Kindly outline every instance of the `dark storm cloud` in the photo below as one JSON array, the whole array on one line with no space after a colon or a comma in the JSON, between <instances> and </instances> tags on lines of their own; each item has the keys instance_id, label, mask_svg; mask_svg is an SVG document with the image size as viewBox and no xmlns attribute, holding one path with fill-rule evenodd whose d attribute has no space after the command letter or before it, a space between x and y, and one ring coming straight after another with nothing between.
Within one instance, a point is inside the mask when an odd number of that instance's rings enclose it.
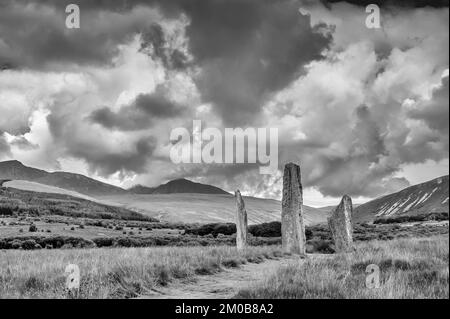
<instances>
[{"instance_id":1,"label":"dark storm cloud","mask_svg":"<svg viewBox=\"0 0 450 319\"><path fill-rule=\"evenodd\" d=\"M380 134L380 130L375 121L371 115L370 110L367 106L363 105L356 109L357 122L353 131L355 137L354 148L359 149L355 152L363 152L367 157L371 157L371 160L376 160L378 156L386 154L386 150L384 144L383 138Z\"/></svg>"},{"instance_id":2,"label":"dark storm cloud","mask_svg":"<svg viewBox=\"0 0 450 319\"><path fill-rule=\"evenodd\" d=\"M160 8L168 16L179 16L183 12L190 21L186 31L190 53L193 57L195 65L201 68L196 82L205 102L212 102L220 114L228 124L253 122L266 98L271 94L285 87L297 77L306 63L319 58L331 39L310 26L310 17L299 14L300 2L288 0L242 0L180 1L164 1L77 1L82 11L81 30L69 30L64 27L66 1L46 1L40 2L24 1L32 6L25 6L24 2L3 1L3 9L0 13L0 38L6 43L6 47L0 50L0 61L10 62L21 67L41 68L52 64L108 64L117 52L117 46L138 33L143 35L142 49L151 49L154 56L160 59L168 69L182 69L188 66L188 60L184 53L176 48L168 48L163 30L156 22L142 16L136 6L141 4ZM121 16L115 16L110 12L119 12Z\"/></svg>"},{"instance_id":3,"label":"dark storm cloud","mask_svg":"<svg viewBox=\"0 0 450 319\"><path fill-rule=\"evenodd\" d=\"M319 159L314 165L321 166L326 168L325 172L318 179L305 177L305 186L309 186L316 187L324 196L339 197L343 194L350 194L353 196L361 196L372 197L384 194L395 192L410 185L407 179L393 177L394 173L399 169L396 167L383 167L379 169L370 169L370 164L364 156L354 156L356 157L327 159L323 158Z\"/></svg>"},{"instance_id":4,"label":"dark storm cloud","mask_svg":"<svg viewBox=\"0 0 450 319\"><path fill-rule=\"evenodd\" d=\"M301 73L304 64L321 57L321 53L331 40L316 29L311 29L309 17L300 15L298 1L236 0L227 1L221 0L212 1L192 1L183 3L183 8L191 18L191 22L187 29L190 50L196 63L201 66L201 72L196 82L205 101L212 102L227 124L240 124L250 123L256 118L266 98L271 94L285 87Z\"/></svg>"},{"instance_id":5,"label":"dark storm cloud","mask_svg":"<svg viewBox=\"0 0 450 319\"><path fill-rule=\"evenodd\" d=\"M182 70L189 66L188 57L182 52L175 48L169 47L165 44L167 43L166 36L163 29L160 25L155 23L145 30L142 34L141 50L148 53L149 55L159 59L167 69L174 70Z\"/></svg>"},{"instance_id":6,"label":"dark storm cloud","mask_svg":"<svg viewBox=\"0 0 450 319\"><path fill-rule=\"evenodd\" d=\"M144 173L148 162L151 158L154 151L157 145L156 139L151 136L128 140L124 146L117 145L110 146L109 143L98 136L92 135L87 138L87 132L75 122L68 122L67 114L61 113L55 113L47 116L47 120L49 128L54 140L54 144L62 144L65 151L66 155L85 160L91 171L106 177L118 172L123 174L130 173Z\"/></svg>"},{"instance_id":7,"label":"dark storm cloud","mask_svg":"<svg viewBox=\"0 0 450 319\"><path fill-rule=\"evenodd\" d=\"M346 1L340 0L321 0L319 1L328 6L335 3L345 3L345 2L360 6L366 6L372 4L376 4L382 7L403 7L416 8L431 7L438 8L449 7L449 0L344 0Z\"/></svg>"},{"instance_id":8,"label":"dark storm cloud","mask_svg":"<svg viewBox=\"0 0 450 319\"><path fill-rule=\"evenodd\" d=\"M424 123L428 130L414 134L413 137L401 144L399 151L403 161L420 163L430 159L437 161L448 158L449 152L449 78L447 77L442 80L442 85L438 88L434 90L430 100L420 102L408 112L410 118ZM403 137L404 141L407 138Z\"/></svg>"},{"instance_id":9,"label":"dark storm cloud","mask_svg":"<svg viewBox=\"0 0 450 319\"><path fill-rule=\"evenodd\" d=\"M153 94L141 94L129 105L123 106L116 114L107 107L102 108L93 112L89 117L92 122L97 123L109 129L116 129L124 131L131 131L144 129L148 128L154 119L163 119L175 117L183 114L184 108L176 103L168 99L166 90L162 86L158 86Z\"/></svg>"},{"instance_id":10,"label":"dark storm cloud","mask_svg":"<svg viewBox=\"0 0 450 319\"><path fill-rule=\"evenodd\" d=\"M149 137L138 140L135 144L133 151L125 152L112 151L110 152L98 152L98 149L95 144L89 145L91 144L77 145L81 147L73 147L69 150L71 155L86 160L91 170L102 176L107 177L117 172L126 173L130 172L139 174L146 172L146 167L156 147L156 142L154 138Z\"/></svg>"},{"instance_id":11,"label":"dark storm cloud","mask_svg":"<svg viewBox=\"0 0 450 319\"><path fill-rule=\"evenodd\" d=\"M104 2L104 7L99 6L100 2L92 4L88 1L77 1L81 9L81 29L66 29L65 22L66 16L65 5L72 2L62 1L15 1L1 0L0 21L0 63L14 65L18 68L30 68L37 69L48 68L53 65L89 65L108 64L117 53L118 45L128 42L133 36L146 30L152 23L152 17L131 8L119 10L119 6L108 7L112 2Z\"/></svg>"},{"instance_id":12,"label":"dark storm cloud","mask_svg":"<svg viewBox=\"0 0 450 319\"><path fill-rule=\"evenodd\" d=\"M12 64L8 63L2 63L0 60L0 71L3 71L13 69L13 68Z\"/></svg>"},{"instance_id":13,"label":"dark storm cloud","mask_svg":"<svg viewBox=\"0 0 450 319\"><path fill-rule=\"evenodd\" d=\"M438 88L433 91L432 98L428 101L421 103L409 113L412 118L424 121L428 127L439 132L444 136L449 134L449 78L447 75L442 81L442 85Z\"/></svg>"}]
</instances>

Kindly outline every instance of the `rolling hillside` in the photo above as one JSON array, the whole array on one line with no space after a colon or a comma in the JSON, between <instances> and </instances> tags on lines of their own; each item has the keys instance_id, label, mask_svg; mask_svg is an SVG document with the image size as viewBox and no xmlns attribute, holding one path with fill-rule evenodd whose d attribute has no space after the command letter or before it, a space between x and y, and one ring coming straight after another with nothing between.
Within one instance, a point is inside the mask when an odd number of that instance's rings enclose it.
<instances>
[{"instance_id":1,"label":"rolling hillside","mask_svg":"<svg viewBox=\"0 0 450 319\"><path fill-rule=\"evenodd\" d=\"M63 172L54 172L52 173L37 169L25 166L20 161L7 161L3 162L0 162L0 179L29 181L70 190L90 196L117 194L123 194L127 192L124 189L95 180L79 174Z\"/></svg>"},{"instance_id":2,"label":"rolling hillside","mask_svg":"<svg viewBox=\"0 0 450 319\"><path fill-rule=\"evenodd\" d=\"M165 194L137 195L133 194L114 196L105 196L100 198L106 202L117 204L151 217L164 221L190 223L212 223L235 222L236 206L234 195L229 194L225 195L219 194L194 194L184 193L182 194ZM278 221L281 219L281 202L276 200L246 197L244 199L248 215L249 224L255 224L267 222ZM304 206L306 226L325 222L328 214L312 207Z\"/></svg>"},{"instance_id":3,"label":"rolling hillside","mask_svg":"<svg viewBox=\"0 0 450 319\"><path fill-rule=\"evenodd\" d=\"M99 202L98 200L92 197L73 191L64 189L59 187L51 186L34 182L18 180L14 180L12 181L8 181L3 183L3 187L10 188L27 191L43 193L52 194L56 194L67 195L78 198L84 199L95 202Z\"/></svg>"},{"instance_id":4,"label":"rolling hillside","mask_svg":"<svg viewBox=\"0 0 450 319\"><path fill-rule=\"evenodd\" d=\"M57 189L44 189L53 191L53 193L38 192L26 190L22 190L10 187L0 187L0 215L12 215L15 213L24 213L37 216L54 215L78 218L109 219L135 220L144 221L158 221L122 207L114 206L88 200L84 198L75 197L68 194L66 190L61 190L62 193L56 193Z\"/></svg>"},{"instance_id":5,"label":"rolling hillside","mask_svg":"<svg viewBox=\"0 0 450 319\"><path fill-rule=\"evenodd\" d=\"M355 209L353 217L356 222L368 221L372 221L377 218L395 217L405 215L416 215L428 213L434 213L449 212L449 176L444 176L424 183L409 187L399 192L382 197L361 205Z\"/></svg>"},{"instance_id":6,"label":"rolling hillside","mask_svg":"<svg viewBox=\"0 0 450 319\"><path fill-rule=\"evenodd\" d=\"M152 194L155 188L153 188L141 185L136 185L128 189L128 192L132 194Z\"/></svg>"}]
</instances>

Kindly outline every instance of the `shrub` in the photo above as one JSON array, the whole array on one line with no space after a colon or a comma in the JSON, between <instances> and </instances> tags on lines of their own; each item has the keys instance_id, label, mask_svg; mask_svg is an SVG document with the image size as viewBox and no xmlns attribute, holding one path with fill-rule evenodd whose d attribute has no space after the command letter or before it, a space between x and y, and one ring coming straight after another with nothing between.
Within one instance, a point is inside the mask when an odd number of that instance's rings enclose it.
<instances>
[{"instance_id":1,"label":"shrub","mask_svg":"<svg viewBox=\"0 0 450 319\"><path fill-rule=\"evenodd\" d=\"M15 213L14 212L15 208L11 206L0 206L0 215L11 216Z\"/></svg>"},{"instance_id":2,"label":"shrub","mask_svg":"<svg viewBox=\"0 0 450 319\"><path fill-rule=\"evenodd\" d=\"M18 240L15 240L10 243L10 247L13 249L18 249L22 248L21 245L22 247L22 242Z\"/></svg>"},{"instance_id":3,"label":"shrub","mask_svg":"<svg viewBox=\"0 0 450 319\"><path fill-rule=\"evenodd\" d=\"M170 282L170 273L167 268L161 265L159 265L155 270L155 274L157 279L156 281L158 285L165 286Z\"/></svg>"},{"instance_id":4,"label":"shrub","mask_svg":"<svg viewBox=\"0 0 450 319\"><path fill-rule=\"evenodd\" d=\"M97 238L93 239L93 241L96 245L98 247L109 247L113 246L114 240L110 238L102 237L101 238Z\"/></svg>"},{"instance_id":5,"label":"shrub","mask_svg":"<svg viewBox=\"0 0 450 319\"><path fill-rule=\"evenodd\" d=\"M435 212L437 213L433 213L414 215L407 215L392 217L385 217L379 218L374 221L374 224L388 224L399 223L416 222L427 221L431 220L440 221L449 220L449 213L447 212Z\"/></svg>"},{"instance_id":6,"label":"shrub","mask_svg":"<svg viewBox=\"0 0 450 319\"><path fill-rule=\"evenodd\" d=\"M35 249L37 244L35 240L29 239L24 241L23 241L21 245L24 250L31 250Z\"/></svg>"},{"instance_id":7,"label":"shrub","mask_svg":"<svg viewBox=\"0 0 450 319\"><path fill-rule=\"evenodd\" d=\"M332 241L329 241L317 239L313 239L313 240L308 241L306 246L308 254L309 253L314 253L331 254L335 252Z\"/></svg>"},{"instance_id":8,"label":"shrub","mask_svg":"<svg viewBox=\"0 0 450 319\"><path fill-rule=\"evenodd\" d=\"M186 234L190 234L202 236L209 235L211 235L215 237L220 233L224 234L225 235L231 235L235 233L236 233L236 225L232 223L216 223L212 224L207 224L196 227L193 227L189 229L186 229Z\"/></svg>"},{"instance_id":9,"label":"shrub","mask_svg":"<svg viewBox=\"0 0 450 319\"><path fill-rule=\"evenodd\" d=\"M225 259L222 263L223 266L229 268L235 268L239 267L239 263L236 259L230 258L229 259Z\"/></svg>"},{"instance_id":10,"label":"shrub","mask_svg":"<svg viewBox=\"0 0 450 319\"><path fill-rule=\"evenodd\" d=\"M281 237L281 223L279 222L269 222L271 223L266 223L255 225L253 225L249 226L249 233L257 237Z\"/></svg>"},{"instance_id":11,"label":"shrub","mask_svg":"<svg viewBox=\"0 0 450 319\"><path fill-rule=\"evenodd\" d=\"M37 232L38 230L36 225L35 224L31 224L29 228L29 232Z\"/></svg>"}]
</instances>

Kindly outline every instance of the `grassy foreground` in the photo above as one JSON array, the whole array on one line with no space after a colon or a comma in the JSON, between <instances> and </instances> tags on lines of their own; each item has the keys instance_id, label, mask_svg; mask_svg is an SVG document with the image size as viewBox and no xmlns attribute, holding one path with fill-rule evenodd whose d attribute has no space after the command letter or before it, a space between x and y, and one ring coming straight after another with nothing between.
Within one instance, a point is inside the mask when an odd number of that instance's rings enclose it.
<instances>
[{"instance_id":1,"label":"grassy foreground","mask_svg":"<svg viewBox=\"0 0 450 319\"><path fill-rule=\"evenodd\" d=\"M233 247L207 247L121 248L50 250L29 251L13 250L0 251L0 299L7 298L65 298L70 297L65 288L66 276L65 269L68 264L77 264L81 273L79 298L131 298L147 292L156 287L166 285L174 279L190 279L197 275L208 275L219 271L224 267L235 267L248 262L260 262L267 258L279 257L283 255L277 247L253 247L244 253L239 253Z\"/></svg>"},{"instance_id":2,"label":"grassy foreground","mask_svg":"<svg viewBox=\"0 0 450 319\"><path fill-rule=\"evenodd\" d=\"M240 291L236 298L278 298L282 299L293 298L323 299L328 298L334 299L355 298L359 299L376 298L416 298L449 299L449 236L442 236L427 239L398 239L390 241L373 241L365 243L359 243L354 253L318 258L311 256L303 263L293 263L281 268L264 282L255 287ZM377 264L380 270L380 289L370 289L366 287L366 267L370 264Z\"/></svg>"}]
</instances>

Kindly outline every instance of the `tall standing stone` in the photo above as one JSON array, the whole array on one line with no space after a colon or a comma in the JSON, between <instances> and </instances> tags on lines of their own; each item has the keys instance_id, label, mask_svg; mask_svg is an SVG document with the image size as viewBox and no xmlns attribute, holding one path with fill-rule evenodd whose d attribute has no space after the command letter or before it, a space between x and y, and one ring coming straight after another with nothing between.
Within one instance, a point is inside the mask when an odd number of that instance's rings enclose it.
<instances>
[{"instance_id":1,"label":"tall standing stone","mask_svg":"<svg viewBox=\"0 0 450 319\"><path fill-rule=\"evenodd\" d=\"M293 163L285 164L283 180L282 215L282 247L285 252L294 253L303 255L306 254L306 244L305 227L303 217L303 197L301 179L300 167Z\"/></svg>"},{"instance_id":2,"label":"tall standing stone","mask_svg":"<svg viewBox=\"0 0 450 319\"><path fill-rule=\"evenodd\" d=\"M335 209L332 213L328 220L329 227L332 234L335 245L336 252L346 252L350 251L353 247L353 242L352 215L353 211L351 198L347 195L344 195L339 205Z\"/></svg>"},{"instance_id":3,"label":"tall standing stone","mask_svg":"<svg viewBox=\"0 0 450 319\"><path fill-rule=\"evenodd\" d=\"M236 221L236 244L238 250L244 250L247 246L248 230L248 226L247 213L245 208L245 204L242 198L241 194L238 189L235 193L237 210Z\"/></svg>"}]
</instances>

